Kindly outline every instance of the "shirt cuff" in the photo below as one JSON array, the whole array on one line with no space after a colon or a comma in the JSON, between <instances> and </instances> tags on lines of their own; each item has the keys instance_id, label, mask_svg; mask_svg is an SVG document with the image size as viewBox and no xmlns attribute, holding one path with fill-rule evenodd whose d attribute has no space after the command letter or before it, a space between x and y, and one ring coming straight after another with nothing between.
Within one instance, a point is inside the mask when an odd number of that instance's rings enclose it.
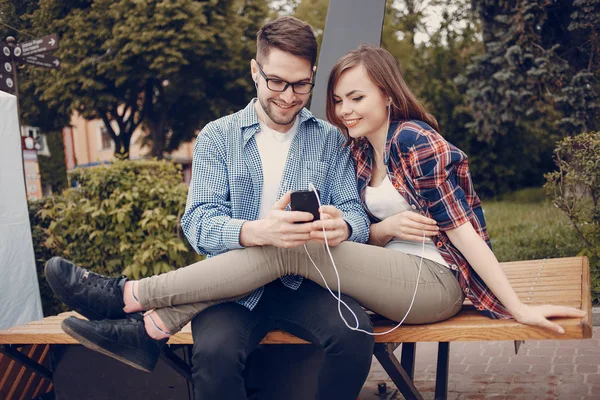
<instances>
[{"instance_id":1,"label":"shirt cuff","mask_svg":"<svg viewBox=\"0 0 600 400\"><path fill-rule=\"evenodd\" d=\"M360 243L366 243L368 239L369 235L368 227L367 223L363 218L356 216L354 218L351 216L346 214L342 216L348 225L350 229L350 235L347 240Z\"/></svg>"},{"instance_id":2,"label":"shirt cuff","mask_svg":"<svg viewBox=\"0 0 600 400\"><path fill-rule=\"evenodd\" d=\"M240 244L240 234L242 226L247 221L240 219L231 219L223 226L222 233L222 239L224 247L229 250L240 249L245 247Z\"/></svg>"}]
</instances>

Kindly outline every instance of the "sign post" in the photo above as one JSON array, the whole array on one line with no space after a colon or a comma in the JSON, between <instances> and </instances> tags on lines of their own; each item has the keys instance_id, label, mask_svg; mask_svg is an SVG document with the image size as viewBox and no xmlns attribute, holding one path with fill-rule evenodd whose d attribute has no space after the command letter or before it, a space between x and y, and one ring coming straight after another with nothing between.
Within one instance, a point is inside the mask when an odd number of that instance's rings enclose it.
<instances>
[{"instance_id":1,"label":"sign post","mask_svg":"<svg viewBox=\"0 0 600 400\"><path fill-rule=\"evenodd\" d=\"M17 65L26 64L53 69L60 69L60 60L49 53L59 48L59 42L57 34L51 34L32 40L17 44L15 38L11 36L7 37L6 43L0 43L0 90L15 95L17 99L17 108L19 131L21 130L19 91L17 77ZM39 167L37 159L37 152L34 147L27 146L29 142L33 142L33 138L22 138L22 158L25 184L28 198L33 199L41 198L41 186L39 178Z\"/></svg>"},{"instance_id":2,"label":"sign post","mask_svg":"<svg viewBox=\"0 0 600 400\"><path fill-rule=\"evenodd\" d=\"M59 42L57 34L52 34L25 42L17 44L15 38L10 36L6 38L6 43L0 43L0 90L13 94L19 98L17 76L17 65L22 64L26 64L53 69L60 69L61 62L58 58L48 53L50 53L59 48Z\"/></svg>"}]
</instances>

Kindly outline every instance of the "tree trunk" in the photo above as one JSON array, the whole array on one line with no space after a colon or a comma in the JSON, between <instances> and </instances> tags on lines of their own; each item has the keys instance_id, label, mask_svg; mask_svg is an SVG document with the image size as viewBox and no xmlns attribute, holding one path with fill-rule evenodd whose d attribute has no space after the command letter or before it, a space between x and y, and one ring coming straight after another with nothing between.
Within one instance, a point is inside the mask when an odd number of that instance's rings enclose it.
<instances>
[{"instance_id":1,"label":"tree trunk","mask_svg":"<svg viewBox=\"0 0 600 400\"><path fill-rule=\"evenodd\" d=\"M151 129L150 135L152 142L151 155L160 159L164 158L164 153L166 146L166 134L165 130L166 116L166 112L161 112L158 116L158 121L152 121L149 125L150 131Z\"/></svg>"},{"instance_id":2,"label":"tree trunk","mask_svg":"<svg viewBox=\"0 0 600 400\"><path fill-rule=\"evenodd\" d=\"M148 129L151 142L151 156L159 159L163 159L167 141L165 129L167 117L167 111L166 107L162 107L160 103L164 96L164 90L161 84L157 84L154 80L147 80L144 101L144 111L146 118L144 122L146 128Z\"/></svg>"}]
</instances>

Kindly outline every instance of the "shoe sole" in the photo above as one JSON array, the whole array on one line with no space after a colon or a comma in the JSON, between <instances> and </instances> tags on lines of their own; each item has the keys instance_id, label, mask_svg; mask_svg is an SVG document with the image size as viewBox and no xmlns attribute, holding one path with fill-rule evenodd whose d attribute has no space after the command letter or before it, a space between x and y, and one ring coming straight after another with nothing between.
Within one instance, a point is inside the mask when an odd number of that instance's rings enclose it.
<instances>
[{"instance_id":1,"label":"shoe sole","mask_svg":"<svg viewBox=\"0 0 600 400\"><path fill-rule=\"evenodd\" d=\"M105 349L96 343L81 335L70 327L67 322L67 320L63 320L61 327L63 331L76 340L85 347L89 349L105 355L117 360L134 368L146 372L152 372L154 368L150 369L142 366L124 357ZM93 333L89 332L87 333L94 336L101 341L106 340L106 339ZM69 317L72 318L77 318L75 317Z\"/></svg>"},{"instance_id":2,"label":"shoe sole","mask_svg":"<svg viewBox=\"0 0 600 400\"><path fill-rule=\"evenodd\" d=\"M53 278L59 274L51 272L55 270L58 271L60 268L60 260L58 257L54 257L46 262L44 270L44 275L50 287L57 297L70 308L90 320L97 320L108 319L108 317L100 314L88 307L80 304L71 298L67 291L64 288L64 286ZM51 273L47 273L50 269Z\"/></svg>"}]
</instances>

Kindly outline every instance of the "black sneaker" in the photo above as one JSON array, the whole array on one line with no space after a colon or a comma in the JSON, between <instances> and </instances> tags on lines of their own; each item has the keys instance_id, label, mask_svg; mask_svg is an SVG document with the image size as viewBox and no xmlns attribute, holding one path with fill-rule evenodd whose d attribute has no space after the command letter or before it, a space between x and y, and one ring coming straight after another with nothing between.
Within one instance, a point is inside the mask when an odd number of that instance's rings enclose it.
<instances>
[{"instance_id":1,"label":"black sneaker","mask_svg":"<svg viewBox=\"0 0 600 400\"><path fill-rule=\"evenodd\" d=\"M158 341L151 338L145 331L143 317L140 313L132 313L127 319L113 320L88 321L71 316L62 321L61 327L64 331L83 345L88 348L111 357L140 370L151 372L155 367L159 357L162 346L166 343L167 339Z\"/></svg>"},{"instance_id":2,"label":"black sneaker","mask_svg":"<svg viewBox=\"0 0 600 400\"><path fill-rule=\"evenodd\" d=\"M45 276L50 286L59 299L72 309L91 320L114 319L126 318L128 314L122 310L125 306L123 300L123 287L126 277L112 278L91 272L72 263L60 257L54 257L45 264Z\"/></svg>"}]
</instances>

